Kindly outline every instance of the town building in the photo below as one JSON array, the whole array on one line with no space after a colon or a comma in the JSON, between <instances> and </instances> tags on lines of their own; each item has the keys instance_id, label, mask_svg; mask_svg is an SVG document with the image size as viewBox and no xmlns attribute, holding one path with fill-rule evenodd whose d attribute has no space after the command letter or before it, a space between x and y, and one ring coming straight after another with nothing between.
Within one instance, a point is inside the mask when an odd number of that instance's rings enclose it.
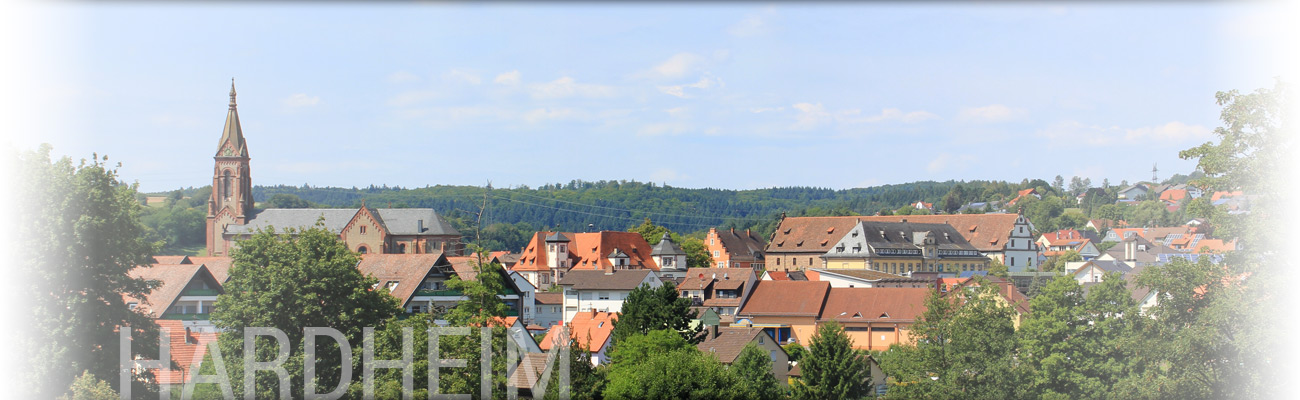
<instances>
[{"instance_id":1,"label":"town building","mask_svg":"<svg viewBox=\"0 0 1300 400\"><path fill-rule=\"evenodd\" d=\"M760 348L767 354L772 366L771 370L774 377L783 385L788 385L789 355L770 335L761 328L749 327L724 327L710 326L704 333L706 337L696 346L700 351L713 356L724 365L732 365L738 358L746 346L752 343Z\"/></svg>"},{"instance_id":2,"label":"town building","mask_svg":"<svg viewBox=\"0 0 1300 400\"><path fill-rule=\"evenodd\" d=\"M351 250L363 253L409 254L438 253L458 254L461 250L461 235L432 209L376 209L363 206L357 209L255 209L252 191L250 157L237 112L235 87L232 82L227 118L214 160L212 191L209 201L205 232L207 256L227 256L237 240L246 238L260 230L274 227L279 233L289 229L304 229L312 227L321 219L328 230L339 235Z\"/></svg>"},{"instance_id":3,"label":"town building","mask_svg":"<svg viewBox=\"0 0 1300 400\"><path fill-rule=\"evenodd\" d=\"M988 269L991 260L971 245L951 225L907 222L860 221L846 232L827 252L821 255L821 267L830 270L871 270L897 275L908 275L916 271L957 273L963 271L983 271Z\"/></svg>"},{"instance_id":4,"label":"town building","mask_svg":"<svg viewBox=\"0 0 1300 400\"><path fill-rule=\"evenodd\" d=\"M884 280L906 278L903 276L873 270L839 269L809 269L804 271L805 275L812 281L823 281L830 282L833 288L864 288L877 287Z\"/></svg>"},{"instance_id":5,"label":"town building","mask_svg":"<svg viewBox=\"0 0 1300 400\"><path fill-rule=\"evenodd\" d=\"M718 314L722 323L728 323L732 322L737 311L758 280L753 270L746 268L691 268L687 272L684 280L676 287L681 297L691 299L693 308L699 316L706 310L711 310Z\"/></svg>"},{"instance_id":6,"label":"town building","mask_svg":"<svg viewBox=\"0 0 1300 400\"><path fill-rule=\"evenodd\" d=\"M1038 246L1034 243L1033 226L1027 218L1018 214L947 214L941 215L806 217L783 217L764 250L767 270L789 271L820 267L820 256L827 253L842 237L860 221L931 223L948 224L983 255L1007 265L1010 271L1037 270Z\"/></svg>"},{"instance_id":7,"label":"town building","mask_svg":"<svg viewBox=\"0 0 1300 400\"><path fill-rule=\"evenodd\" d=\"M588 310L574 315L565 325L555 325L549 329L539 345L541 351L549 351L564 339L561 335L564 328L568 329L570 343L574 346L588 351L591 355L590 361L593 366L598 366L609 362L608 351L612 342L612 335L614 324L618 317L617 312L600 312L593 310Z\"/></svg>"},{"instance_id":8,"label":"town building","mask_svg":"<svg viewBox=\"0 0 1300 400\"><path fill-rule=\"evenodd\" d=\"M415 314L424 313L443 314L468 298L460 291L449 287L447 282L454 277L463 280L476 280L479 272L473 267L474 257L448 257L442 254L364 254L356 268L363 274L378 279L376 287L385 289L399 300L405 312ZM521 317L525 324L534 321L534 289L525 279L507 271L502 271L500 278L505 285L497 296L509 307L506 315L510 317Z\"/></svg>"},{"instance_id":9,"label":"town building","mask_svg":"<svg viewBox=\"0 0 1300 400\"><path fill-rule=\"evenodd\" d=\"M705 239L706 248L718 268L750 268L756 271L763 271L765 267L764 254L765 240L748 229L742 232L738 231L733 228L721 231L711 227Z\"/></svg>"},{"instance_id":10,"label":"town building","mask_svg":"<svg viewBox=\"0 0 1300 400\"><path fill-rule=\"evenodd\" d=\"M648 269L616 269L611 265L607 265L604 270L571 270L558 284L563 288L564 300L564 320L571 321L575 315L589 311L610 312L615 313L620 312L624 301L632 290L644 285L657 289L662 283L655 271Z\"/></svg>"},{"instance_id":11,"label":"town building","mask_svg":"<svg viewBox=\"0 0 1300 400\"><path fill-rule=\"evenodd\" d=\"M542 292L562 281L570 271L586 270L590 271L603 270L607 267L620 270L627 269L644 269L658 272L661 266L652 254L655 250L640 234L632 232L603 231L586 233L554 232L537 232L525 246L512 270L518 272ZM684 253L680 259L675 255L668 257L675 264L671 270L676 270L678 264L685 268Z\"/></svg>"}]
</instances>

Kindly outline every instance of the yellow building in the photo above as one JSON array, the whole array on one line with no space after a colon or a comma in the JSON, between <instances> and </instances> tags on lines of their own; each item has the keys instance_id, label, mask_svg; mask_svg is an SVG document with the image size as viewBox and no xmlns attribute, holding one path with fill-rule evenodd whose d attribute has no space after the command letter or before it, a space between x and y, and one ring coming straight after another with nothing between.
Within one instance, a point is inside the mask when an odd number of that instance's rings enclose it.
<instances>
[{"instance_id":1,"label":"yellow building","mask_svg":"<svg viewBox=\"0 0 1300 400\"><path fill-rule=\"evenodd\" d=\"M858 221L840 240L821 256L823 267L827 269L865 269L900 275L905 275L915 271L957 273L965 271L987 271L991 260L983 255L950 225L921 223Z\"/></svg>"}]
</instances>

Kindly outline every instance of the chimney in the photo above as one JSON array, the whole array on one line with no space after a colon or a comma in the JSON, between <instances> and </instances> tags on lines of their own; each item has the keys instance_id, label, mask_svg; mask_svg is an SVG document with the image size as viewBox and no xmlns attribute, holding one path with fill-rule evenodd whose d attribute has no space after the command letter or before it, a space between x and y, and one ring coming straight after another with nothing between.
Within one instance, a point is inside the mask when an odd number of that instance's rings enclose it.
<instances>
[{"instance_id":1,"label":"chimney","mask_svg":"<svg viewBox=\"0 0 1300 400\"><path fill-rule=\"evenodd\" d=\"M417 233L422 233L425 231L423 219L419 219L418 221L417 219Z\"/></svg>"},{"instance_id":2,"label":"chimney","mask_svg":"<svg viewBox=\"0 0 1300 400\"><path fill-rule=\"evenodd\" d=\"M1125 261L1135 261L1136 257L1137 245L1136 239L1124 241L1125 248L1124 251Z\"/></svg>"},{"instance_id":3,"label":"chimney","mask_svg":"<svg viewBox=\"0 0 1300 400\"><path fill-rule=\"evenodd\" d=\"M614 267L613 262L611 262L604 268L605 270L605 275L610 275L614 274Z\"/></svg>"},{"instance_id":4,"label":"chimney","mask_svg":"<svg viewBox=\"0 0 1300 400\"><path fill-rule=\"evenodd\" d=\"M718 337L718 326L716 325L709 325L708 328L708 335L707 339L710 340L714 339Z\"/></svg>"}]
</instances>

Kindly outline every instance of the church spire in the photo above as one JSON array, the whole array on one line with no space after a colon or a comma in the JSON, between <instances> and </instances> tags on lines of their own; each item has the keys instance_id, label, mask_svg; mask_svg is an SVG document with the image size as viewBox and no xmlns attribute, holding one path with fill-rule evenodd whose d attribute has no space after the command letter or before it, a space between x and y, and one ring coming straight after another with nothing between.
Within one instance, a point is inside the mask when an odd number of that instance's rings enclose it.
<instances>
[{"instance_id":1,"label":"church spire","mask_svg":"<svg viewBox=\"0 0 1300 400\"><path fill-rule=\"evenodd\" d=\"M232 77L232 84L230 94L230 99L226 121L216 155L218 157L248 157L248 152L240 124L236 104L236 92L234 84L234 79Z\"/></svg>"}]
</instances>

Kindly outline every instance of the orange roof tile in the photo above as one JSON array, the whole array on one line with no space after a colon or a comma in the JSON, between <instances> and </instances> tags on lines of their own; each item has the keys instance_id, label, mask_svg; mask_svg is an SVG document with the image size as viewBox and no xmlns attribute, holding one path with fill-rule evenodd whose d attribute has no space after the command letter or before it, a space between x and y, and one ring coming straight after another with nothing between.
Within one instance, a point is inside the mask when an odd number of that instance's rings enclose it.
<instances>
[{"instance_id":1,"label":"orange roof tile","mask_svg":"<svg viewBox=\"0 0 1300 400\"><path fill-rule=\"evenodd\" d=\"M861 322L882 322L886 321L913 322L925 309L924 301L933 289L925 288L831 288L826 298L825 305L819 317L820 321Z\"/></svg>"},{"instance_id":2,"label":"orange roof tile","mask_svg":"<svg viewBox=\"0 0 1300 400\"><path fill-rule=\"evenodd\" d=\"M830 287L830 283L825 281L760 281L754 286L748 299L738 313L744 315L816 316L820 313Z\"/></svg>"},{"instance_id":3,"label":"orange roof tile","mask_svg":"<svg viewBox=\"0 0 1300 400\"><path fill-rule=\"evenodd\" d=\"M195 279L210 279L212 284L220 290L220 285L204 265L187 264L175 265L168 265L157 264L146 267L136 267L127 274L133 278L160 281L161 285L147 294L145 299L138 299L128 296L123 296L125 302L137 302L137 309L154 318L161 317L180 295L186 286Z\"/></svg>"},{"instance_id":4,"label":"orange roof tile","mask_svg":"<svg viewBox=\"0 0 1300 400\"><path fill-rule=\"evenodd\" d=\"M169 330L170 340L170 357L172 364L170 370L153 370L158 384L181 384L187 381L194 360L200 360L206 355L208 343L216 341L218 336L217 332L190 333L183 325L183 321L175 320L154 320L161 329Z\"/></svg>"},{"instance_id":5,"label":"orange roof tile","mask_svg":"<svg viewBox=\"0 0 1300 400\"><path fill-rule=\"evenodd\" d=\"M612 333L614 322L617 318L617 314L608 312L600 312L594 311L578 312L568 324L570 331L570 337L576 345L593 353L598 353L603 350L604 346L608 341ZM542 350L548 351L555 342L562 326L556 324L548 330L546 335L539 345Z\"/></svg>"},{"instance_id":6,"label":"orange roof tile","mask_svg":"<svg viewBox=\"0 0 1300 400\"><path fill-rule=\"evenodd\" d=\"M356 268L364 275L376 277L381 288L389 281L398 281L397 287L390 293L401 301L404 307L416 290L436 265L450 263L441 253L411 254L384 254L372 253L363 255Z\"/></svg>"},{"instance_id":7,"label":"orange roof tile","mask_svg":"<svg viewBox=\"0 0 1300 400\"><path fill-rule=\"evenodd\" d=\"M919 223L944 223L952 226L972 245L980 251L991 252L1002 251L1001 243L1005 243L1013 228L1018 215L1009 213L1002 214L971 214L864 216L818 217L792 217L783 219L777 228L772 241L766 248L767 252L789 252L824 253L859 221L899 222L903 221ZM828 227L834 227L839 235L825 233ZM830 238L827 245L814 245Z\"/></svg>"}]
</instances>

